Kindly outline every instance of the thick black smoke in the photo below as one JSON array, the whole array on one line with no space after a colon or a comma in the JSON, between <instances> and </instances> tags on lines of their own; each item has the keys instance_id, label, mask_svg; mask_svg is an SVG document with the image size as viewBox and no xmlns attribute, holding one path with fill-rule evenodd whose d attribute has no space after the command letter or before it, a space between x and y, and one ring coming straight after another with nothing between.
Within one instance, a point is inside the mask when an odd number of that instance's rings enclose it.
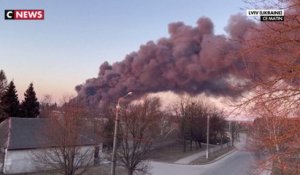
<instances>
[{"instance_id":1,"label":"thick black smoke","mask_svg":"<svg viewBox=\"0 0 300 175\"><path fill-rule=\"evenodd\" d=\"M76 87L78 95L76 99L88 105L97 106L102 105L110 101L114 101L119 97L131 91L137 96L147 93L171 90L176 93L186 92L192 94L198 94L204 92L209 95L220 96L218 95L234 97L246 89L240 87L238 82L245 82L244 72L246 64L236 53L241 48L240 41L247 36L248 30L256 24L240 14L232 17L227 28L228 36L214 34L214 26L210 19L203 17L198 20L196 27L189 26L179 22L169 24L169 37L160 39L156 42L151 41L141 46L137 52L133 52L125 57L123 61L111 64L104 62L100 67L99 73L97 78L88 79L85 83Z\"/></svg>"}]
</instances>

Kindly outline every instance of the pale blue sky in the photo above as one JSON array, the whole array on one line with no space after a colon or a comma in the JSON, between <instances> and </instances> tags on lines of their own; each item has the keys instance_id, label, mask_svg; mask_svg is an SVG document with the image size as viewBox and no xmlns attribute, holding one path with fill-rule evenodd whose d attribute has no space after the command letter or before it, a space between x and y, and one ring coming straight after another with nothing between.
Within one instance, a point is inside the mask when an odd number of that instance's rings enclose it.
<instances>
[{"instance_id":1,"label":"pale blue sky","mask_svg":"<svg viewBox=\"0 0 300 175\"><path fill-rule=\"evenodd\" d=\"M241 0L232 0L230 1L214 0L203 1L197 0L81 0L0 0L0 8L1 12L0 21L0 69L4 70L9 80L13 79L16 85L20 97L23 98L23 94L30 82L33 82L39 98L46 94L52 95L55 99L59 99L64 95L75 94L74 87L89 78L97 76L98 68L102 62L107 61L111 63L117 61L121 61L127 53L138 50L139 46L150 40L156 41L159 37L168 37L167 27L170 22L182 21L187 24L194 26L199 17L204 16L211 18L215 25L215 33L220 34L225 34L224 29L230 16L239 12L244 12L239 9L245 6ZM4 9L45 9L45 21L4 21Z\"/></svg>"}]
</instances>

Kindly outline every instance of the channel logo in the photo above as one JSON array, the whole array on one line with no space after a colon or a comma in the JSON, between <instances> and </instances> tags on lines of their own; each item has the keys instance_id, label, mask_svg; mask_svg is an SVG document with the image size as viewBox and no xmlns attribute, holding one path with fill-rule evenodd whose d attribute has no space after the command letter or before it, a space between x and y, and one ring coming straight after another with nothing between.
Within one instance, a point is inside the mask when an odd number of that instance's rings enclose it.
<instances>
[{"instance_id":1,"label":"channel logo","mask_svg":"<svg viewBox=\"0 0 300 175\"><path fill-rule=\"evenodd\" d=\"M36 9L24 10L25 9L21 10L4 10L4 19L7 20L44 20L44 14L45 16L44 10Z\"/></svg>"}]
</instances>

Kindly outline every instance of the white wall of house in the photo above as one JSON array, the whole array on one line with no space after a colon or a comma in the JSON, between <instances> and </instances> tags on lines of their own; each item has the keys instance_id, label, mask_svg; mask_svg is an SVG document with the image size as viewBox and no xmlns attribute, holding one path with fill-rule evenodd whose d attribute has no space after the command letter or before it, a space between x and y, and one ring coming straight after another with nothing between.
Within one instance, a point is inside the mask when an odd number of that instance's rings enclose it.
<instances>
[{"instance_id":1,"label":"white wall of house","mask_svg":"<svg viewBox=\"0 0 300 175\"><path fill-rule=\"evenodd\" d=\"M36 149L34 150L6 150L6 153L3 168L3 173L6 174L22 173L37 172L43 170L49 170L50 168L38 163L34 157L46 151L42 149ZM81 147L80 148L80 152L85 153L89 151L92 157L92 159L89 163L93 163L94 159L94 146L83 146Z\"/></svg>"}]
</instances>

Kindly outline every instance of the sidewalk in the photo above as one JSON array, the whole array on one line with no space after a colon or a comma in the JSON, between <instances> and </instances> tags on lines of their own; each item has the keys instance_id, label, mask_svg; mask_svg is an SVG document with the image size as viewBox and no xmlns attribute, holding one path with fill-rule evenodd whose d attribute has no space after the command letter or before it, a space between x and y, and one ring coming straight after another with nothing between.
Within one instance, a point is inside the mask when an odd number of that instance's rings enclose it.
<instances>
[{"instance_id":1,"label":"sidewalk","mask_svg":"<svg viewBox=\"0 0 300 175\"><path fill-rule=\"evenodd\" d=\"M206 150L202 151L198 153L185 157L174 162L176 164L180 164L187 165L194 161L195 160L206 155ZM216 146L212 148L209 149L209 153L211 153L221 149L221 145L217 145L219 146ZM227 147L227 145L225 144L223 144L223 149Z\"/></svg>"}]
</instances>

